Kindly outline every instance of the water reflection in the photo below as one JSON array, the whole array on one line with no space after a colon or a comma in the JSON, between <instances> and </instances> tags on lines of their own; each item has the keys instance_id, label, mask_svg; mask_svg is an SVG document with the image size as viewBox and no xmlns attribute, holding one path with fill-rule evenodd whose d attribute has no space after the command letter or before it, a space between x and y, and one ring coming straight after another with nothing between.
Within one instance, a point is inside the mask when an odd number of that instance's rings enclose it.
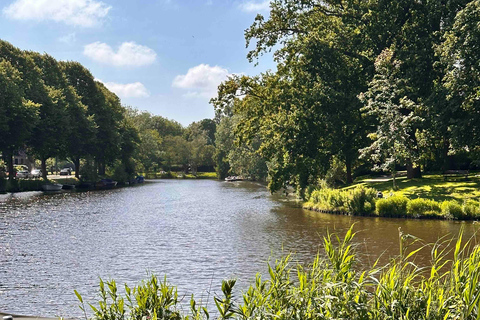
<instances>
[{"instance_id":1,"label":"water reflection","mask_svg":"<svg viewBox=\"0 0 480 320\"><path fill-rule=\"evenodd\" d=\"M384 259L398 252L398 228L431 242L448 233L457 234L461 226L465 226L467 236L472 234L476 228L475 224L444 221L365 218L329 215L303 210L282 199L279 195L271 196L263 185L252 183L227 183L205 180L162 180L139 187L104 191L45 195L38 193L0 196L0 310L47 316L81 316L73 290L78 289L90 301L96 301L95 292L99 277L116 279L118 283L137 284L150 271L160 275L167 274L170 282L177 285L182 294L194 293L200 297L211 287L218 292L222 278L237 277L240 288L249 285L257 272L266 272L265 262L286 252L296 252L296 259L303 263L311 261L317 252L327 230L343 233L356 222L357 239L364 263L368 264L384 252ZM427 254L420 259L429 260Z\"/></svg>"}]
</instances>

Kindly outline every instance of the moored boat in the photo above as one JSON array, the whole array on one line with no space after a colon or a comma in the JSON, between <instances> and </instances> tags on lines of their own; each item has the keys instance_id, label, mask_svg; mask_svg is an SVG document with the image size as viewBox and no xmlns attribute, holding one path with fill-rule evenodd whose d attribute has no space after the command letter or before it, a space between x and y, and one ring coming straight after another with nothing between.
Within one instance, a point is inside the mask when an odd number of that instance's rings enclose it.
<instances>
[{"instance_id":1,"label":"moored boat","mask_svg":"<svg viewBox=\"0 0 480 320\"><path fill-rule=\"evenodd\" d=\"M70 190L75 189L75 185L64 184L62 188L62 189L66 190Z\"/></svg>"},{"instance_id":2,"label":"moored boat","mask_svg":"<svg viewBox=\"0 0 480 320\"><path fill-rule=\"evenodd\" d=\"M244 180L243 177L239 176L228 176L230 177L226 177L225 180L227 182L243 181Z\"/></svg>"},{"instance_id":3,"label":"moored boat","mask_svg":"<svg viewBox=\"0 0 480 320\"><path fill-rule=\"evenodd\" d=\"M116 186L118 182L111 179L103 179L98 182L97 181L96 187L99 188L104 188L102 189L108 188L112 188Z\"/></svg>"},{"instance_id":4,"label":"moored boat","mask_svg":"<svg viewBox=\"0 0 480 320\"><path fill-rule=\"evenodd\" d=\"M63 185L61 184L45 184L41 186L44 191L58 191L62 190Z\"/></svg>"}]
</instances>

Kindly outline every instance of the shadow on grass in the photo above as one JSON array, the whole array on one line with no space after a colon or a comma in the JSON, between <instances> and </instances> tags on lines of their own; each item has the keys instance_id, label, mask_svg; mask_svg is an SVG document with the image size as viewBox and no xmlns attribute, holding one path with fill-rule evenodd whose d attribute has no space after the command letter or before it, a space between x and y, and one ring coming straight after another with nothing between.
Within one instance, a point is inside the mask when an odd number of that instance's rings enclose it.
<instances>
[{"instance_id":1,"label":"shadow on grass","mask_svg":"<svg viewBox=\"0 0 480 320\"><path fill-rule=\"evenodd\" d=\"M463 178L444 180L442 175L427 175L423 178L419 179L406 179L406 177L397 178L397 183L399 190L395 191L396 194L403 195L411 199L418 198L424 198L438 201L451 200L461 201L468 198L476 198L480 197L480 179L477 177L472 177L465 181ZM393 185L391 179L390 181L370 182L362 182L362 184L369 186L381 191L385 194L389 194L392 190Z\"/></svg>"}]
</instances>

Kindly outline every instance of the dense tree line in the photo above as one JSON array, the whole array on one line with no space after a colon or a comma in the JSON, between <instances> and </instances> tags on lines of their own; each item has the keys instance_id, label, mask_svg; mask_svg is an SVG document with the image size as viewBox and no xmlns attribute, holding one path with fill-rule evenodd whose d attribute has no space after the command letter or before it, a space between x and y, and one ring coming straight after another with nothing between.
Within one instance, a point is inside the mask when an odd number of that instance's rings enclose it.
<instances>
[{"instance_id":1,"label":"dense tree line","mask_svg":"<svg viewBox=\"0 0 480 320\"><path fill-rule=\"evenodd\" d=\"M2 119L0 149L7 164L10 180L14 178L13 154L20 149L25 149L40 160L43 177L46 180L47 173L46 162L48 158L55 157L70 158L75 165L77 178L81 170L80 160L89 161L99 175L104 175L106 166L118 162L122 164L127 174L133 174L133 165L129 162L138 139L136 132L125 119L125 109L121 106L120 99L100 82L96 81L90 72L79 63L58 61L46 54L20 50L7 42L0 41L0 71L3 91L1 96L0 111Z\"/></svg>"},{"instance_id":2,"label":"dense tree line","mask_svg":"<svg viewBox=\"0 0 480 320\"><path fill-rule=\"evenodd\" d=\"M189 171L196 175L199 165L208 169L214 166L213 159L216 125L214 121L210 119L204 119L200 121L191 123L188 127L184 128L180 123L145 111L141 112L132 108L128 108L128 119L138 131L140 139L138 151L133 157L139 172L156 172L160 170L169 171L179 169L186 173Z\"/></svg>"},{"instance_id":3,"label":"dense tree line","mask_svg":"<svg viewBox=\"0 0 480 320\"><path fill-rule=\"evenodd\" d=\"M214 120L206 119L193 123L185 128L178 122L127 107L122 106L120 99L100 82L80 63L59 61L48 55L35 52L23 51L4 41L0 41L0 151L6 164L10 179L13 184L15 173L13 155L22 149L40 161L43 177L47 178L47 159L55 157L70 160L74 164L76 177L91 181L106 175L125 181L130 179L138 172L149 172L181 166L183 170L196 172L199 166L213 166L214 143L216 126Z\"/></svg>"},{"instance_id":4,"label":"dense tree line","mask_svg":"<svg viewBox=\"0 0 480 320\"><path fill-rule=\"evenodd\" d=\"M409 178L421 175L421 169L444 170L451 168L453 155L465 155L468 163L477 160L480 124L479 82L480 1L457 0L431 1L402 0L398 1L375 0L371 1L343 0L339 1L297 0L273 0L270 4L270 13L268 17L259 14L250 28L245 31L247 46L251 49L246 58L254 62L263 54L273 50L277 69L254 76L235 75L231 77L219 87L218 96L211 100L217 111L217 121L230 121L233 135L230 139L239 145L249 146L267 163L270 189L274 191L293 184L300 190L326 176L334 163L343 162L347 183L351 183L356 169L369 166L395 173L397 168L405 167ZM228 156L217 151L217 164Z\"/></svg>"}]
</instances>

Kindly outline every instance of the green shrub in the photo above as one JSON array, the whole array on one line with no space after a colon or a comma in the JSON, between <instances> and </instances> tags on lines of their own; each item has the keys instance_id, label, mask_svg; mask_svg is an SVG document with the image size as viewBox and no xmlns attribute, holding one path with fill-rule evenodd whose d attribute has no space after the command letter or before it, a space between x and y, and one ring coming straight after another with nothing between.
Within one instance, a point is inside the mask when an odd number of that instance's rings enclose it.
<instances>
[{"instance_id":1,"label":"green shrub","mask_svg":"<svg viewBox=\"0 0 480 320\"><path fill-rule=\"evenodd\" d=\"M407 216L412 217L416 217L416 218L424 216L428 216L433 217L441 215L442 211L439 203L428 199L419 198L408 201L407 206Z\"/></svg>"},{"instance_id":2,"label":"green shrub","mask_svg":"<svg viewBox=\"0 0 480 320\"><path fill-rule=\"evenodd\" d=\"M168 172L160 173L160 174L159 178L164 179L171 179L175 178L174 174L170 171Z\"/></svg>"},{"instance_id":3,"label":"green shrub","mask_svg":"<svg viewBox=\"0 0 480 320\"><path fill-rule=\"evenodd\" d=\"M343 212L347 212L358 215L370 215L374 213L375 209L376 193L377 193L375 189L360 186L350 190L344 190L325 188L314 190L311 194L308 202L303 206L307 208L312 208L329 211Z\"/></svg>"},{"instance_id":4,"label":"green shrub","mask_svg":"<svg viewBox=\"0 0 480 320\"><path fill-rule=\"evenodd\" d=\"M473 219L479 218L480 216L480 202L479 202L472 200L466 200L463 205L462 207L463 213L464 218Z\"/></svg>"},{"instance_id":5,"label":"green shrub","mask_svg":"<svg viewBox=\"0 0 480 320\"><path fill-rule=\"evenodd\" d=\"M306 189L305 187L304 197L307 201L308 200L310 199L313 192L315 191L316 187L313 185L308 185Z\"/></svg>"},{"instance_id":6,"label":"green shrub","mask_svg":"<svg viewBox=\"0 0 480 320\"><path fill-rule=\"evenodd\" d=\"M408 198L401 196L393 196L383 199L379 199L376 203L376 212L379 216L388 217L402 217L406 216L407 212L407 208Z\"/></svg>"},{"instance_id":7,"label":"green shrub","mask_svg":"<svg viewBox=\"0 0 480 320\"><path fill-rule=\"evenodd\" d=\"M19 180L19 187L20 191L38 191L42 190L42 185L45 184L45 181L41 179L37 180Z\"/></svg>"},{"instance_id":8,"label":"green shrub","mask_svg":"<svg viewBox=\"0 0 480 320\"><path fill-rule=\"evenodd\" d=\"M346 202L347 198L345 192L340 190L334 189L324 188L317 190L313 191L309 201L312 206L317 209L323 210L334 211L347 211Z\"/></svg>"},{"instance_id":9,"label":"green shrub","mask_svg":"<svg viewBox=\"0 0 480 320\"><path fill-rule=\"evenodd\" d=\"M462 207L458 202L454 201L445 201L441 204L442 214L443 216L447 218L463 219L464 217Z\"/></svg>"},{"instance_id":10,"label":"green shrub","mask_svg":"<svg viewBox=\"0 0 480 320\"><path fill-rule=\"evenodd\" d=\"M355 214L362 215L372 215L375 211L375 204L377 193L375 189L362 186L353 189L349 191L348 200L348 211Z\"/></svg>"}]
</instances>

